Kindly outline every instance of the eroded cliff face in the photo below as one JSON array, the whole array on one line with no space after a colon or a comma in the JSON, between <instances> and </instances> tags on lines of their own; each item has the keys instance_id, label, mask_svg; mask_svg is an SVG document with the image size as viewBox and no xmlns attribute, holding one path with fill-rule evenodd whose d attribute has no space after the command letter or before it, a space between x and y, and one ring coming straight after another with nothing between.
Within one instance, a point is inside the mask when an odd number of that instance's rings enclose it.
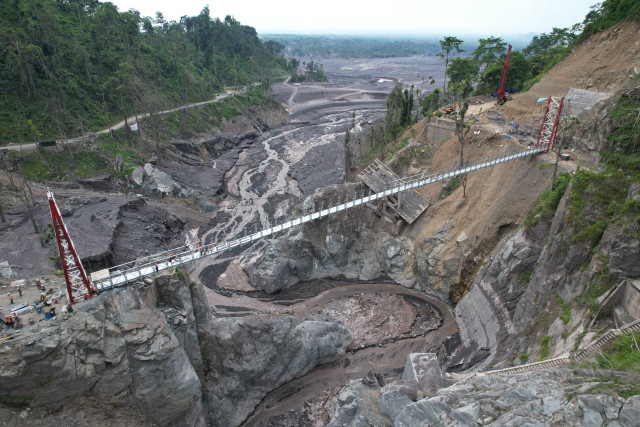
<instances>
[{"instance_id":1,"label":"eroded cliff face","mask_svg":"<svg viewBox=\"0 0 640 427\"><path fill-rule=\"evenodd\" d=\"M587 304L580 302L581 297L597 288L604 288L618 284L624 277L636 277L640 269L639 226L637 221L611 221L595 248L588 238L576 239L580 232L571 221L570 200L571 187L560 203L553 219L543 219L534 227L523 227L514 234L503 247L497 249L477 275L469 291L456 307L455 311L463 343L471 349L485 348L492 354L483 363L502 364L523 352L528 354L530 360L537 360L540 354L541 338L546 335L550 336L548 358L569 352L580 339L591 316ZM568 302L571 314L568 319L561 319L559 301ZM584 215L598 215L597 209L587 204Z\"/></svg>"},{"instance_id":2,"label":"eroded cliff face","mask_svg":"<svg viewBox=\"0 0 640 427\"><path fill-rule=\"evenodd\" d=\"M318 278L343 276L350 279L369 280L387 277L406 287L417 289L446 301L456 302L466 292L476 273L494 247L511 232L545 186L551 171L538 169L538 158L531 158L478 171L468 175L467 194L464 198L461 186L445 199L439 199L440 186L436 184L420 189L432 204L414 223L399 230L368 208L357 208L313 222L271 240L257 260L244 266L253 285L268 292L273 293L302 281ZM304 213L335 205L337 200L353 199L354 194L362 195L362 188L355 183L344 187L337 187L320 190L305 200L301 209ZM449 140L437 147L431 170L441 168L455 156L457 141ZM482 150L482 155L497 154L504 150L501 140L488 133L482 136L484 144L476 144L468 150ZM480 158L480 152L471 155Z\"/></svg>"},{"instance_id":3,"label":"eroded cliff face","mask_svg":"<svg viewBox=\"0 0 640 427\"><path fill-rule=\"evenodd\" d=\"M0 405L0 412L17 417L13 404L27 405L35 411L41 408L70 413L76 402L101 401L100 415L124 406L130 415L125 419L135 425L136 415L141 424L176 425L239 425L267 393L283 383L305 373L317 365L340 358L352 340L351 333L343 326L323 319L283 317L268 319L214 319L201 285L186 283L174 276L160 276L154 283L137 285L100 295L77 305L73 314L58 314L58 319L27 328L20 337L0 347L0 396L9 406ZM69 422L70 418L55 418L59 422Z\"/></svg>"},{"instance_id":4,"label":"eroded cliff face","mask_svg":"<svg viewBox=\"0 0 640 427\"><path fill-rule=\"evenodd\" d=\"M258 260L247 268L251 282L257 287L270 293L295 285L301 281L321 278L343 276L350 279L369 280L387 276L406 287L420 288L420 283L415 273L414 244L411 239L393 233L391 225L380 219L369 209L360 208L351 210L315 222L307 223L298 229L272 240ZM320 190L305 200L302 206L302 212L310 212L314 204L316 210L337 204L337 200L353 199L354 194L362 194L362 188L353 184L346 187L336 187Z\"/></svg>"},{"instance_id":5,"label":"eroded cliff face","mask_svg":"<svg viewBox=\"0 0 640 427\"><path fill-rule=\"evenodd\" d=\"M77 311L68 316L59 313L58 319L26 330L22 336L0 348L0 389L7 402L17 395L34 407L44 407L55 410L73 404L74 399L89 396L95 397L116 406L121 405L136 407L150 420L160 425L176 425L185 422L195 425L205 425L202 410L202 395L200 381L184 350L159 311L149 304L140 293L132 289L125 289L120 292L104 294L79 305Z\"/></svg>"}]
</instances>

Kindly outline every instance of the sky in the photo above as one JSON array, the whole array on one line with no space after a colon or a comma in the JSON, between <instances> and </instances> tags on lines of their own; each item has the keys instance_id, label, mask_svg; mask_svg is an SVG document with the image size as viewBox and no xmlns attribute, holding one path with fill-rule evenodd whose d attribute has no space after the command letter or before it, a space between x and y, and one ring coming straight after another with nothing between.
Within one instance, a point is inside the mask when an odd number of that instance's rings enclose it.
<instances>
[{"instance_id":1,"label":"sky","mask_svg":"<svg viewBox=\"0 0 640 427\"><path fill-rule=\"evenodd\" d=\"M184 15L195 16L208 4L212 18L230 15L243 24L254 27L260 34L397 34L412 35L431 34L462 35L466 34L489 35L521 34L550 32L553 27L569 27L583 20L589 9L597 0L400 0L393 1L355 0L323 0L315 2L305 2L298 0L219 0L215 1L199 0L162 1L152 0L110 0L122 11L136 9L144 16L155 16L156 11L162 11L166 20L177 20Z\"/></svg>"}]
</instances>

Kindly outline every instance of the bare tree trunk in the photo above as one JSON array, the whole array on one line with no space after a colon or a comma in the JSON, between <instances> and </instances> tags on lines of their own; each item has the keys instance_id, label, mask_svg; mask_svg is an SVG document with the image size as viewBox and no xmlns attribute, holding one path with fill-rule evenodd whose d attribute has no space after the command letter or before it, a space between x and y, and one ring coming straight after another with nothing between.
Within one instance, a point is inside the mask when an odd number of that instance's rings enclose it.
<instances>
[{"instance_id":1,"label":"bare tree trunk","mask_svg":"<svg viewBox=\"0 0 640 427\"><path fill-rule=\"evenodd\" d=\"M35 204L35 200L30 186L24 177L22 177L21 180L20 192L18 193L18 197L25 205L27 209L27 213L32 223L35 232L39 234L39 229L36 221L34 209Z\"/></svg>"},{"instance_id":2,"label":"bare tree trunk","mask_svg":"<svg viewBox=\"0 0 640 427\"><path fill-rule=\"evenodd\" d=\"M156 136L155 146L156 154L156 158L157 158L156 162L158 169L161 165L161 145L158 137Z\"/></svg>"},{"instance_id":3,"label":"bare tree trunk","mask_svg":"<svg viewBox=\"0 0 640 427\"><path fill-rule=\"evenodd\" d=\"M554 185L557 175L558 166L560 154L559 156L559 149L555 149L557 150L554 150L556 155L551 182L549 190L549 195L553 191Z\"/></svg>"},{"instance_id":4,"label":"bare tree trunk","mask_svg":"<svg viewBox=\"0 0 640 427\"><path fill-rule=\"evenodd\" d=\"M464 147L463 145L465 136L466 136L470 129L470 127L465 130L465 116L469 106L469 103L466 99L463 103L463 106L459 113L459 120L456 120L456 135L458 139L459 143L459 165L461 168L464 164ZM467 176L465 173L461 178L461 183L463 187L463 198L467 197L466 196L466 192Z\"/></svg>"},{"instance_id":5,"label":"bare tree trunk","mask_svg":"<svg viewBox=\"0 0 640 427\"><path fill-rule=\"evenodd\" d=\"M345 132L344 145L344 166L345 170L344 181L345 183L349 182L350 177L351 161L351 155L349 146L351 138L350 135L351 128L348 127Z\"/></svg>"},{"instance_id":6,"label":"bare tree trunk","mask_svg":"<svg viewBox=\"0 0 640 427\"><path fill-rule=\"evenodd\" d=\"M0 203L0 218L1 222L6 223L6 218L3 211L2 205Z\"/></svg>"}]
</instances>

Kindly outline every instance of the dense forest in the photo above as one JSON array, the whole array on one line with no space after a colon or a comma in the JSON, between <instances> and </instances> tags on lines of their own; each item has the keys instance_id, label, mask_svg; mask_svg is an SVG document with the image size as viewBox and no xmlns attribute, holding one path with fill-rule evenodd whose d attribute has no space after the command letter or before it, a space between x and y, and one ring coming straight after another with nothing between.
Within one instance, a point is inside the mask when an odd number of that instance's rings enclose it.
<instances>
[{"instance_id":1,"label":"dense forest","mask_svg":"<svg viewBox=\"0 0 640 427\"><path fill-rule=\"evenodd\" d=\"M0 143L32 141L47 137L63 138L105 128L109 122L115 122L139 112L156 111L169 107L211 98L225 87L257 82L269 82L275 77L289 73L290 61L274 53L261 42L254 28L241 24L229 15L223 20L211 18L208 6L197 16L184 16L178 21L166 21L160 12L156 17L143 17L135 10L120 12L112 3L93 0L2 0L0 4L0 137Z\"/></svg>"},{"instance_id":2,"label":"dense forest","mask_svg":"<svg viewBox=\"0 0 640 427\"><path fill-rule=\"evenodd\" d=\"M320 57L336 57L349 59L354 58L373 58L398 57L416 55L434 56L440 51L439 36L404 37L384 36L350 36L328 35L287 35L265 34L259 36L266 41L274 41L286 47L287 56L305 57L309 56ZM519 49L527 45L531 39L532 35L510 37L510 43ZM477 48L479 37L469 37L462 46L463 50L470 51Z\"/></svg>"}]
</instances>

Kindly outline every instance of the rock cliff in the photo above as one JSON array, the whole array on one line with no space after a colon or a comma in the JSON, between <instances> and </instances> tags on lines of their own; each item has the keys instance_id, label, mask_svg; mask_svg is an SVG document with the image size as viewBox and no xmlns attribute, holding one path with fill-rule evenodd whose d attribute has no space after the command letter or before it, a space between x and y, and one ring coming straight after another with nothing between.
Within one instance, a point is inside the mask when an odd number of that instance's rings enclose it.
<instances>
[{"instance_id":1,"label":"rock cliff","mask_svg":"<svg viewBox=\"0 0 640 427\"><path fill-rule=\"evenodd\" d=\"M510 377L477 377L466 382L442 388L433 394L420 399L415 400L415 384L399 381L382 386L374 382L363 380L353 381L341 390L336 400L330 426L365 426L369 425L406 427L427 425L432 426L460 425L469 426L483 425L512 426L533 425L594 426L611 425L629 427L635 426L640 415L640 395L625 399L603 394L592 394L590 382L584 383L569 372L539 371Z\"/></svg>"},{"instance_id":2,"label":"rock cliff","mask_svg":"<svg viewBox=\"0 0 640 427\"><path fill-rule=\"evenodd\" d=\"M4 404L0 408L9 417L17 417L16 410L27 405L32 411L52 410L65 414L79 402L101 401L101 414L123 406L129 414L127 421L165 425L239 425L267 393L279 385L304 373L315 366L341 357L352 340L351 334L344 326L316 318L214 319L201 285L189 285L173 276L161 276L154 282L105 293L76 305L74 313L57 315L58 319L28 327L19 337L0 347L0 398ZM56 418L67 423L70 418Z\"/></svg>"},{"instance_id":3,"label":"rock cliff","mask_svg":"<svg viewBox=\"0 0 640 427\"><path fill-rule=\"evenodd\" d=\"M580 234L584 229L574 222L577 212L571 206L572 198L584 197L588 201L579 214L585 217L600 218L600 208L594 196L573 191L570 186L552 218L543 218L534 226L526 226L517 231L504 246L496 250L478 273L469 291L455 308L462 341L472 349L485 348L492 354L484 363L500 364L512 360L522 352L537 358L541 353L541 339L549 335L549 352L544 357L553 357L570 352L581 340L594 308L592 300L627 277L636 277L640 263L640 250L638 243L640 228L637 221L612 220L600 235ZM599 191L595 189L591 186L589 192Z\"/></svg>"}]
</instances>

